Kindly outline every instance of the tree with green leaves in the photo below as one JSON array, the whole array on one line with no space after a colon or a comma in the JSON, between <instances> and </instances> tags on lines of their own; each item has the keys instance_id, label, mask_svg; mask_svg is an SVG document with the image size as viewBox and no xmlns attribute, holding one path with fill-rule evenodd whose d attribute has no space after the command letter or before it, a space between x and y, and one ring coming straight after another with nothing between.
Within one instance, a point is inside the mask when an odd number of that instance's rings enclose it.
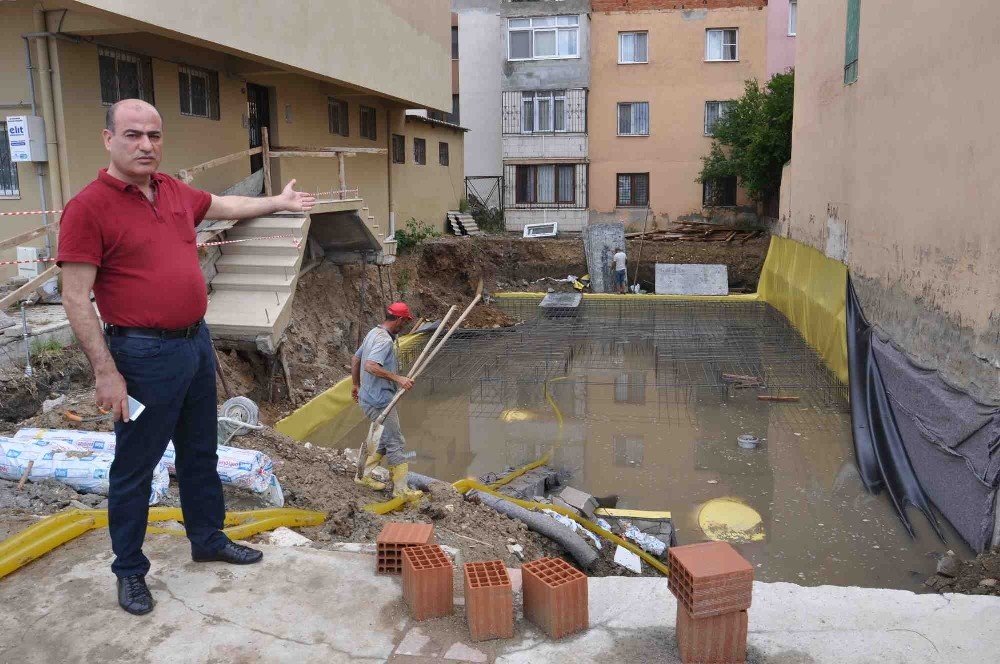
<instances>
[{"instance_id":1,"label":"tree with green leaves","mask_svg":"<svg viewBox=\"0 0 1000 664\"><path fill-rule=\"evenodd\" d=\"M782 167L791 157L791 142L794 87L794 70L786 73L775 74L762 89L756 79L746 80L744 95L730 105L725 115L721 117L714 126L714 138L709 155L702 158L703 166L697 181L702 183L720 178L735 176L753 201L764 202L779 193Z\"/></svg>"}]
</instances>

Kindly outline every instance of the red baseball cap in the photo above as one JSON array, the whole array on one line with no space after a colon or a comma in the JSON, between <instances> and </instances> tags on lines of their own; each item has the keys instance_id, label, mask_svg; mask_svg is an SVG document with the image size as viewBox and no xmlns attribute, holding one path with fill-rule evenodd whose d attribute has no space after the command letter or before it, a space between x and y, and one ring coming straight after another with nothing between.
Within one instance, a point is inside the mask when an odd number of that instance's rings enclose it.
<instances>
[{"instance_id":1,"label":"red baseball cap","mask_svg":"<svg viewBox=\"0 0 1000 664\"><path fill-rule=\"evenodd\" d=\"M412 320L414 318L407 304L403 302L395 302L387 307L387 313L395 316L399 318L408 319Z\"/></svg>"}]
</instances>

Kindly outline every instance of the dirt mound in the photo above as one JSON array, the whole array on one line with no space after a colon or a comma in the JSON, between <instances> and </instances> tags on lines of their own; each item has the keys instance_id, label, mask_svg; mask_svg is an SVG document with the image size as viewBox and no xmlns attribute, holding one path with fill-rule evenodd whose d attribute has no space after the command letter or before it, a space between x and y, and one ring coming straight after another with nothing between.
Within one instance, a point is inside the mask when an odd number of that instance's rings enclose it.
<instances>
[{"instance_id":1,"label":"dirt mound","mask_svg":"<svg viewBox=\"0 0 1000 664\"><path fill-rule=\"evenodd\" d=\"M56 397L60 394L75 390L92 381L93 377L88 361L80 348L75 345L65 348L55 348L32 353L32 377L27 377L19 371L0 372L0 423L17 423L36 414L45 400Z\"/></svg>"},{"instance_id":2,"label":"dirt mound","mask_svg":"<svg viewBox=\"0 0 1000 664\"><path fill-rule=\"evenodd\" d=\"M950 565L939 565L940 572L927 580L924 584L942 593L958 593L1000 596L1000 548L996 548L991 551L984 552L974 559L962 562L956 561Z\"/></svg>"}]
</instances>

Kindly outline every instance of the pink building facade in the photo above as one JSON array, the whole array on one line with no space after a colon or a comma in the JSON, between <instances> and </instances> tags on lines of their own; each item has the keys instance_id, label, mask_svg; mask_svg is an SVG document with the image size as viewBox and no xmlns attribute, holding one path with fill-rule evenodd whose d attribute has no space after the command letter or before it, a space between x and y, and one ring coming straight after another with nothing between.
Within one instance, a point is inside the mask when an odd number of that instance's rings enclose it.
<instances>
[{"instance_id":1,"label":"pink building facade","mask_svg":"<svg viewBox=\"0 0 1000 664\"><path fill-rule=\"evenodd\" d=\"M770 0L767 9L767 18L766 65L768 78L777 73L781 73L794 66L797 16L797 0Z\"/></svg>"}]
</instances>

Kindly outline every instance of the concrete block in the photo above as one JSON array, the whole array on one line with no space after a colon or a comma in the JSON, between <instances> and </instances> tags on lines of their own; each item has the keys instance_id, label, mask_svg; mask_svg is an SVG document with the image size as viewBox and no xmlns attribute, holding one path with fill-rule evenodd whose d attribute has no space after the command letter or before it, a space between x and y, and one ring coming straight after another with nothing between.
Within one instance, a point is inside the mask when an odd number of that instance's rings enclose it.
<instances>
[{"instance_id":1,"label":"concrete block","mask_svg":"<svg viewBox=\"0 0 1000 664\"><path fill-rule=\"evenodd\" d=\"M522 565L524 617L543 630L550 638L555 639L586 630L589 626L588 599L588 577L565 561L558 558L544 558Z\"/></svg>"},{"instance_id":2,"label":"concrete block","mask_svg":"<svg viewBox=\"0 0 1000 664\"><path fill-rule=\"evenodd\" d=\"M600 506L595 498L589 494L578 490L572 487L565 487L557 496L589 519L593 520L595 510Z\"/></svg>"},{"instance_id":3,"label":"concrete block","mask_svg":"<svg viewBox=\"0 0 1000 664\"><path fill-rule=\"evenodd\" d=\"M477 641L501 638L511 638L513 634L513 596L512 585L505 566L499 559L490 561L466 563L463 567L464 579L466 617L472 639Z\"/></svg>"},{"instance_id":4,"label":"concrete block","mask_svg":"<svg viewBox=\"0 0 1000 664\"><path fill-rule=\"evenodd\" d=\"M655 294L695 295L728 295L728 273L726 265L691 264L665 264L657 263L655 267Z\"/></svg>"}]
</instances>

